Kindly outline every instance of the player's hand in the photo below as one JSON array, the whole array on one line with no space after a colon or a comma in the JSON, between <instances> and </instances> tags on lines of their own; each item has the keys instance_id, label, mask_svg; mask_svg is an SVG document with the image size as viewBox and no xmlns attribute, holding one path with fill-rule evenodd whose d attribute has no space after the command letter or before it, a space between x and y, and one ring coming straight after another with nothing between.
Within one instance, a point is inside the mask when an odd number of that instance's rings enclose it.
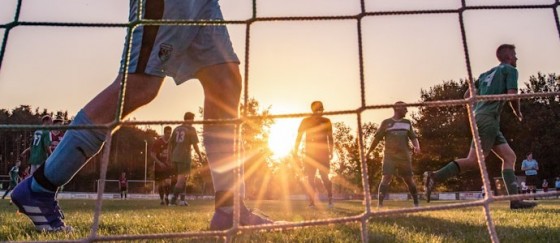
<instances>
[{"instance_id":1,"label":"player's hand","mask_svg":"<svg viewBox=\"0 0 560 243\"><path fill-rule=\"evenodd\" d=\"M421 152L421 151L420 147L413 147L413 152L416 154L420 154Z\"/></svg>"},{"instance_id":2,"label":"player's hand","mask_svg":"<svg viewBox=\"0 0 560 243\"><path fill-rule=\"evenodd\" d=\"M521 122L523 121L523 116L521 112L519 111L517 115L517 117L520 123Z\"/></svg>"}]
</instances>

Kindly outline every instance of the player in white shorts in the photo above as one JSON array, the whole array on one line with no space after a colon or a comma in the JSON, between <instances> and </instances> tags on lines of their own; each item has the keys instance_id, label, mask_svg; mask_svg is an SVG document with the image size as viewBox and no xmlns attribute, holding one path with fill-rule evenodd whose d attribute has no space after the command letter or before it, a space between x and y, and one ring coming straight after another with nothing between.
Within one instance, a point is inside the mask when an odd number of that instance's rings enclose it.
<instances>
[{"instance_id":1,"label":"player in white shorts","mask_svg":"<svg viewBox=\"0 0 560 243\"><path fill-rule=\"evenodd\" d=\"M123 117L128 115L138 108L152 101L157 95L165 76L171 76L178 85L189 79L196 78L200 80L205 94L204 109L204 119L230 119L237 118L242 82L239 70L239 61L233 50L225 25L197 25L185 26L137 25L132 34L132 44L130 48L130 63L126 65L128 49L125 44L121 66L121 72L111 84L88 103L76 116L71 125L76 126L108 124L115 120L123 71L129 71L125 99L122 112ZM73 129L67 131L62 141L44 165L40 167L33 176L25 180L14 189L12 199L22 213L26 214L40 231L65 231L72 229L63 222L63 216L55 199L58 188L69 182L72 178L87 162L93 156L99 152L107 136L107 131L96 129L83 130ZM216 194L214 215L210 223L210 230L220 230L231 228L233 220L233 186L236 185L233 171L237 168L230 163L235 163L234 154L234 125L204 125L203 137ZM145 0L143 9L144 19L195 20L223 20L222 14L217 0ZM267 224L273 221L254 214L242 204L240 221L241 225ZM131 0L130 17L131 24L137 20L138 1Z\"/></svg>"}]
</instances>

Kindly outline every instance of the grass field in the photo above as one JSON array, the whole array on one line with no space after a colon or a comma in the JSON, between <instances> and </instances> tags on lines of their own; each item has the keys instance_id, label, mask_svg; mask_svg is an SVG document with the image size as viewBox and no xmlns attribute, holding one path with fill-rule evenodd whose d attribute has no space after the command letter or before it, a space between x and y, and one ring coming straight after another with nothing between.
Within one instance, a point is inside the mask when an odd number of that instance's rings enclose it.
<instances>
[{"instance_id":1,"label":"grass field","mask_svg":"<svg viewBox=\"0 0 560 243\"><path fill-rule=\"evenodd\" d=\"M490 242L482 207L418 213L388 217L374 217L370 219L368 226L370 242ZM151 200L105 200L101 220L100 235L165 233L208 230L208 223L212 215L214 201L193 201L189 207L164 207L159 205L159 201ZM504 242L560 242L560 200L540 200L537 209L522 211L511 211L505 201L492 204L492 214L500 240ZM16 207L8 205L8 200L0 201L0 241L32 241L77 239L86 238L90 231L95 200L61 200L60 203L66 216L66 222L74 227L75 231L71 233L39 233L35 231L30 221L21 214L16 214ZM331 225L276 232L256 232L236 236L235 242L360 242L360 224L351 223L340 225ZM297 221L356 215L364 209L360 201L340 201L335 203L335 208L330 210L308 209L304 201L294 201L289 205L283 201L263 201L257 205L253 202L247 202L250 207L256 206L272 219L278 220ZM410 202L389 202L385 203L389 209L395 208L410 207ZM216 238L191 240L198 242L215 242ZM431 204L436 205L450 202L439 201Z\"/></svg>"}]
</instances>

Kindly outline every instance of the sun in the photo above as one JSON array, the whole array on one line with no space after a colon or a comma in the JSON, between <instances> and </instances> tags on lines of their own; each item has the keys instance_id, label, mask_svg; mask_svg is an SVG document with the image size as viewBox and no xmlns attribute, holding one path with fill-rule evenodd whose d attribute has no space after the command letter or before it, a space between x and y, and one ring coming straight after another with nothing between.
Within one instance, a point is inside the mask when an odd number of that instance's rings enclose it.
<instances>
[{"instance_id":1,"label":"sun","mask_svg":"<svg viewBox=\"0 0 560 243\"><path fill-rule=\"evenodd\" d=\"M270 128L270 132L269 136L268 145L270 149L273 153L273 158L277 159L282 158L288 155L291 151L294 145L297 136L297 132L299 125L301 119L277 119L274 124Z\"/></svg>"}]
</instances>

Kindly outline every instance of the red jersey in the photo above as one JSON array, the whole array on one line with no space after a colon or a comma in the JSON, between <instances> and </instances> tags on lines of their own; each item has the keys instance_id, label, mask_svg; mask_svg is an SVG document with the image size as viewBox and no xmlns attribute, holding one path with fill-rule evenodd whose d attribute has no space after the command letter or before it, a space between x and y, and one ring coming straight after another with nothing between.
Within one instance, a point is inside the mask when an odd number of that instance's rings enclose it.
<instances>
[{"instance_id":1,"label":"red jersey","mask_svg":"<svg viewBox=\"0 0 560 243\"><path fill-rule=\"evenodd\" d=\"M51 141L50 148L53 152L58 145L62 139L64 134L64 132L62 131L50 131L50 137ZM56 135L55 132L58 132Z\"/></svg>"},{"instance_id":2,"label":"red jersey","mask_svg":"<svg viewBox=\"0 0 560 243\"><path fill-rule=\"evenodd\" d=\"M127 186L127 178L122 176L119 179L119 186L122 188L126 188Z\"/></svg>"},{"instance_id":3,"label":"red jersey","mask_svg":"<svg viewBox=\"0 0 560 243\"><path fill-rule=\"evenodd\" d=\"M157 159L164 163L167 163L168 155L168 146L169 140L165 141L163 137L160 137L153 143L150 151L156 155ZM162 169L158 163L156 163L156 168L157 170Z\"/></svg>"}]
</instances>

